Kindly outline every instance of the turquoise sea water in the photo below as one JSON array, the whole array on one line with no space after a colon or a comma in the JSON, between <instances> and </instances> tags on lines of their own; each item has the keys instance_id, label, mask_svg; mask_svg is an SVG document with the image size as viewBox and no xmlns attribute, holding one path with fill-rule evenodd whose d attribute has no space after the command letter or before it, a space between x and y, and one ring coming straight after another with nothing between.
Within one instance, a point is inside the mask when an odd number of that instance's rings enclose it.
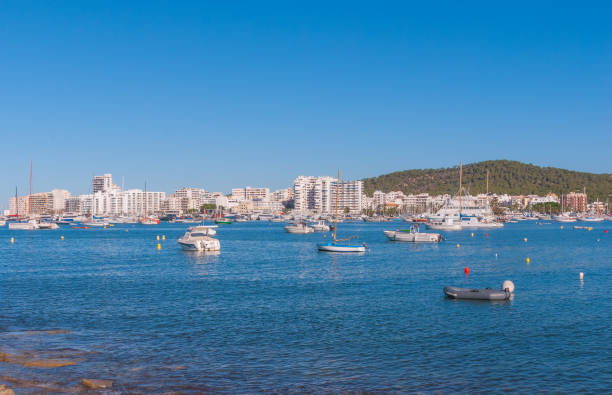
<instances>
[{"instance_id":1,"label":"turquoise sea water","mask_svg":"<svg viewBox=\"0 0 612 395\"><path fill-rule=\"evenodd\" d=\"M75 230L69 227L53 231L12 231L0 227L0 352L77 361L75 365L53 368L26 367L18 363L0 362L0 379L22 393L39 392L40 388L74 388L84 378L113 379L112 391L149 393L169 391L243 393L333 393L347 391L383 393L428 392L598 392L612 389L612 223L593 224L593 231L573 230L571 224L508 223L504 229L446 232L447 241L432 246L388 242L381 231L405 228L406 224L341 223L341 235L358 234L371 250L361 255L318 253L315 243L325 240L322 234L292 235L282 232L282 224L255 223L224 225L217 230L222 250L218 255L183 252L176 241L188 225L166 224L155 226L127 225L106 229ZM441 289L446 285L499 288L506 278L516 283L513 301L498 303L446 300ZM165 235L160 252L156 248L156 235ZM45 334L40 330L65 330L69 333ZM15 378L30 381L16 385Z\"/></svg>"}]
</instances>

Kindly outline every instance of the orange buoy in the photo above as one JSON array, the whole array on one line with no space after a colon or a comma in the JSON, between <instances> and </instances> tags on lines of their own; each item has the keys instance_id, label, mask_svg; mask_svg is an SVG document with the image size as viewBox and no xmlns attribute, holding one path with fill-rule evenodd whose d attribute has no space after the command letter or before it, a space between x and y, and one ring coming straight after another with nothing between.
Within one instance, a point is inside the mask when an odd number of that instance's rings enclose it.
<instances>
[{"instance_id":1,"label":"orange buoy","mask_svg":"<svg viewBox=\"0 0 612 395\"><path fill-rule=\"evenodd\" d=\"M464 269L464 273L467 275L468 275L470 271L469 267L465 267Z\"/></svg>"},{"instance_id":2,"label":"orange buoy","mask_svg":"<svg viewBox=\"0 0 612 395\"><path fill-rule=\"evenodd\" d=\"M485 233L485 237L488 237L488 233Z\"/></svg>"}]
</instances>

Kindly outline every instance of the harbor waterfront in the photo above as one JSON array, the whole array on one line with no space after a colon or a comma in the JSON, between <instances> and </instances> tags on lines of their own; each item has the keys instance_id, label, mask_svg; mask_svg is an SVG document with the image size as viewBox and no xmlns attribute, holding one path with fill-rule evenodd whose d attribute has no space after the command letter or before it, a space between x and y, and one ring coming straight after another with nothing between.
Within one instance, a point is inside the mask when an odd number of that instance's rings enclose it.
<instances>
[{"instance_id":1,"label":"harbor waterfront","mask_svg":"<svg viewBox=\"0 0 612 395\"><path fill-rule=\"evenodd\" d=\"M82 379L113 380L111 391L143 393L175 391L225 393L334 393L346 391L365 391L377 393L431 392L598 392L612 389L612 300L608 295L612 285L612 222L606 221L589 225L590 229L573 229L571 225L544 221L523 221L495 229L474 229L442 233L445 242L420 244L390 242L383 232L406 228L399 220L385 223L343 222L341 234L356 235L369 247L364 254L330 254L317 251L316 244L330 241L330 233L291 234L283 231L283 223L252 221L216 227L222 251L207 253L184 251L177 242L191 224L162 223L156 226L121 224L106 228L73 229L70 225L54 231L15 231L0 226L0 382L22 392L84 391ZM458 301L443 297L443 286L499 289L504 279L515 282L514 298L501 302Z\"/></svg>"}]
</instances>

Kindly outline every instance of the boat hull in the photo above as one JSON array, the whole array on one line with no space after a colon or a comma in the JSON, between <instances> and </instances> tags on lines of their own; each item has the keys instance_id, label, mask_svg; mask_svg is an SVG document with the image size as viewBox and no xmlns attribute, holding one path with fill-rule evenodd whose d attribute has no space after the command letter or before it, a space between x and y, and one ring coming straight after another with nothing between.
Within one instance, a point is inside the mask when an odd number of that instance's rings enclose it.
<instances>
[{"instance_id":1,"label":"boat hull","mask_svg":"<svg viewBox=\"0 0 612 395\"><path fill-rule=\"evenodd\" d=\"M453 299L474 300L487 300L491 301L508 300L510 297L511 293L504 291L500 290L486 289L479 289L461 288L450 286L446 286L443 290L446 296Z\"/></svg>"},{"instance_id":2,"label":"boat hull","mask_svg":"<svg viewBox=\"0 0 612 395\"><path fill-rule=\"evenodd\" d=\"M335 245L332 243L328 244L318 244L317 247L319 251L326 252L340 252L361 253L366 251L366 247L364 246L339 245Z\"/></svg>"},{"instance_id":3,"label":"boat hull","mask_svg":"<svg viewBox=\"0 0 612 395\"><path fill-rule=\"evenodd\" d=\"M441 241L442 239L441 235L437 233L428 233L412 232L390 231L384 231L385 236L391 241L409 242L420 243L436 243Z\"/></svg>"}]
</instances>

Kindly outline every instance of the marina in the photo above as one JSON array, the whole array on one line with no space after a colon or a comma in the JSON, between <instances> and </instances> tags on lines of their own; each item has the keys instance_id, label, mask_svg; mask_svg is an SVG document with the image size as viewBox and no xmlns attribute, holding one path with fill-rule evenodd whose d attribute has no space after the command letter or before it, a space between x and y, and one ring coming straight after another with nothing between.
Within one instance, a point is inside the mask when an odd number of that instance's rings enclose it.
<instances>
[{"instance_id":1,"label":"marina","mask_svg":"<svg viewBox=\"0 0 612 395\"><path fill-rule=\"evenodd\" d=\"M148 393L153 387L163 391L241 393L266 392L486 392L499 387L512 388L512 392L536 392L543 387L574 392L604 391L612 385L608 372L611 339L603 328L612 320L610 299L602 297L612 285L612 244L606 231L612 224L604 221L588 232L524 221L497 229L443 232L446 243L391 243L382 231L394 229L403 222L379 223L343 222L342 232L356 235L369 246L363 254L322 254L313 247L328 235L319 233L296 236L283 232L283 224L252 220L219 229L216 236L223 245L222 252L183 251L177 240L185 233L188 224L162 223L154 227L137 224L120 224L107 228L74 229L68 226L52 232L23 232L0 228L1 280L0 351L14 356L46 355L75 363L47 371L6 362L0 363L1 376L24 380L24 390L55 386L65 390L89 377L113 380L115 391ZM513 299L490 302L455 301L446 297L442 288L449 285L467 289L498 285L509 278L516 286ZM465 356L460 366L442 363L450 354ZM568 365L582 367L570 378L564 375ZM532 364L545 366L546 374L533 375ZM488 367L499 362L500 353L504 362L492 372ZM555 351L562 347L565 357L557 359Z\"/></svg>"}]
</instances>

